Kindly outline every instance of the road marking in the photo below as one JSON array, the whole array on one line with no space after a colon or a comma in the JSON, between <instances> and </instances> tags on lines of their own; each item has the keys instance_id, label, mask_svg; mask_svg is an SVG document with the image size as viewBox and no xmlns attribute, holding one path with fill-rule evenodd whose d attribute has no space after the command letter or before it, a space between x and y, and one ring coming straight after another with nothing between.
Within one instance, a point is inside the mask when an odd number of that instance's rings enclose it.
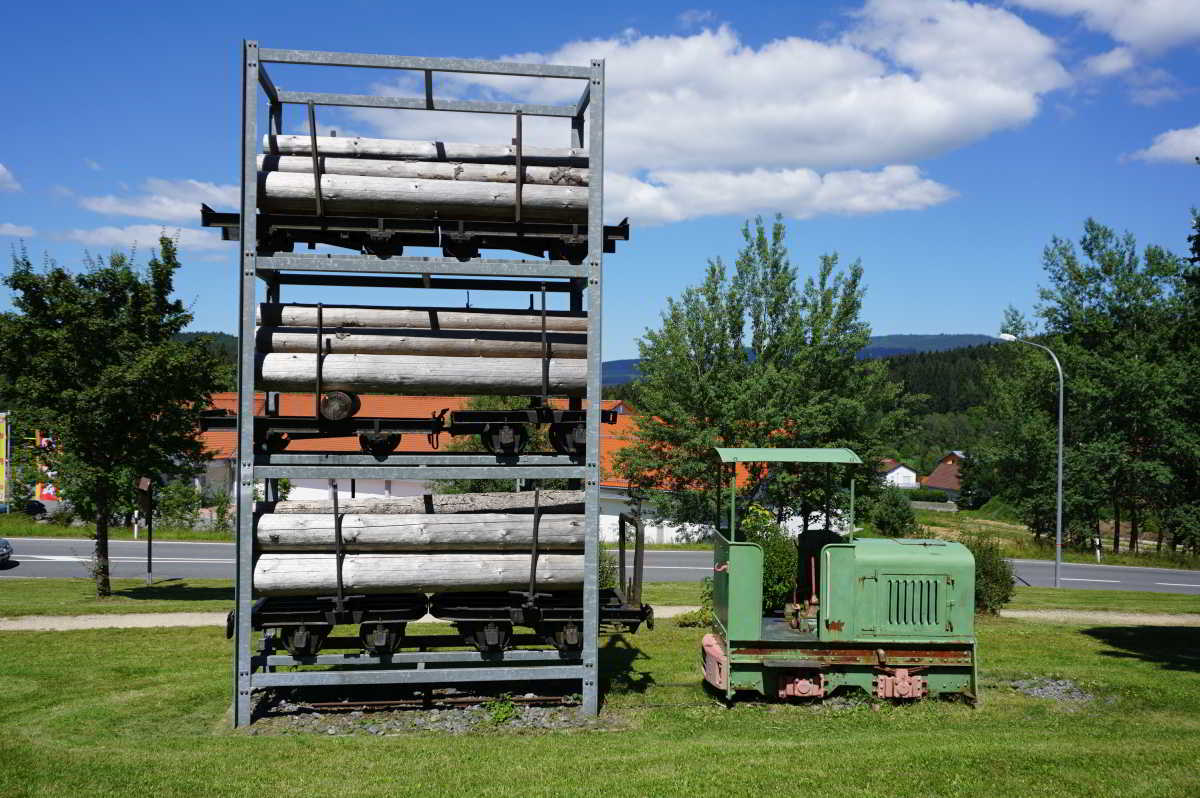
<instances>
[{"instance_id":1,"label":"road marking","mask_svg":"<svg viewBox=\"0 0 1200 798\"><path fill-rule=\"evenodd\" d=\"M56 555L21 555L20 560L32 560L54 562L91 562L91 557ZM165 557L155 557L153 562L186 563L207 563L228 564L235 563L234 559L209 559ZM132 562L137 563L146 561L144 557L118 557L110 556L109 561L114 562Z\"/></svg>"},{"instance_id":2,"label":"road marking","mask_svg":"<svg viewBox=\"0 0 1200 798\"><path fill-rule=\"evenodd\" d=\"M1156 585L1165 586L1176 586L1187 587L1200 588L1200 584L1171 583L1155 583Z\"/></svg>"},{"instance_id":3,"label":"road marking","mask_svg":"<svg viewBox=\"0 0 1200 798\"><path fill-rule=\"evenodd\" d=\"M681 566L668 566L652 565L646 564L645 567L648 570L660 570L664 569L683 570L713 571L711 567Z\"/></svg>"},{"instance_id":4,"label":"road marking","mask_svg":"<svg viewBox=\"0 0 1200 798\"><path fill-rule=\"evenodd\" d=\"M1060 581L1075 581L1090 582L1113 583L1120 583L1120 580L1091 579L1081 578L1068 578L1064 577Z\"/></svg>"}]
</instances>

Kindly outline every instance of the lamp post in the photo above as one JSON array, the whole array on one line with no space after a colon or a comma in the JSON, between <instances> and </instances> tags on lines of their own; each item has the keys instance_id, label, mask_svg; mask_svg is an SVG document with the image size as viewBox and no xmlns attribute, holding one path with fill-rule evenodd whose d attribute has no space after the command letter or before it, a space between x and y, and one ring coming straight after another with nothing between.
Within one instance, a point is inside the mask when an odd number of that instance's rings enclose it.
<instances>
[{"instance_id":1,"label":"lamp post","mask_svg":"<svg viewBox=\"0 0 1200 798\"><path fill-rule=\"evenodd\" d=\"M1042 349L1050 355L1057 369L1059 380L1057 449L1057 493L1055 559L1054 572L1054 588L1060 587L1060 580L1062 537L1063 477L1063 460L1064 456L1063 441L1064 417L1064 377L1060 362L1054 352L1046 346L1020 338L1008 333L1001 333L998 337L1005 341L1022 343Z\"/></svg>"}]
</instances>

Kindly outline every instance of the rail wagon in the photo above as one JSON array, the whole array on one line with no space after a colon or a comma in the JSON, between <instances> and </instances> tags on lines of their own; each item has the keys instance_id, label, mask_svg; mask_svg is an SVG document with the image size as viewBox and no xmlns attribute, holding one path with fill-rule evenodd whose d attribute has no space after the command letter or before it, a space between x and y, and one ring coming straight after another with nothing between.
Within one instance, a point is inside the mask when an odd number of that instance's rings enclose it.
<instances>
[{"instance_id":1,"label":"rail wagon","mask_svg":"<svg viewBox=\"0 0 1200 798\"><path fill-rule=\"evenodd\" d=\"M839 689L859 689L883 699L911 699L954 694L976 701L976 645L974 635L974 559L968 548L956 542L939 540L854 538L854 480L850 480L849 525L844 538L831 530L827 511L825 528L798 536L797 600L773 612L763 613L763 551L759 545L739 538L736 509L736 464L748 462L823 464L826 469L853 467L863 462L849 449L744 449L718 448L723 470L732 464L728 525L717 530L713 562L714 630L703 637L700 654L704 679L729 702L745 693L780 699L827 697Z\"/></svg>"}]
</instances>

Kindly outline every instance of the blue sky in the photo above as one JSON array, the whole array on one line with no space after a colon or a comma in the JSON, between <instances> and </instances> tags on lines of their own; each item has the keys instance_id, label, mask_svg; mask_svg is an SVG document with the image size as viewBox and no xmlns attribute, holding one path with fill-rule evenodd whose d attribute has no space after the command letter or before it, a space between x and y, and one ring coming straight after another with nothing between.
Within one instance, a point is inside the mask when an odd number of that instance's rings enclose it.
<instances>
[{"instance_id":1,"label":"blue sky","mask_svg":"<svg viewBox=\"0 0 1200 798\"><path fill-rule=\"evenodd\" d=\"M0 240L77 267L85 250L101 254L137 244L142 259L162 228L180 235L184 265L176 286L195 314L194 329L236 330L234 246L198 228L199 202L233 211L236 198L240 40L249 37L269 47L587 63L594 56L608 59L607 221L630 215L634 238L606 260L605 359L636 356L635 337L656 322L666 298L699 281L709 256L734 257L745 217L782 211L788 221L792 260L807 274L824 251L863 261L868 289L864 313L876 334L995 332L1007 303L1029 310L1036 300L1041 251L1052 235L1077 238L1086 216L1183 253L1192 204L1200 205L1200 111L1200 19L1193 0L1018 0L977 4L947 0L706 4L423 4L344 2L335 5L298 0L281 16L277 5L244 3L20 5L6 14L9 32L0 57L7 114L0 132ZM495 118L455 114L322 112L320 126L358 135L491 141L506 135ZM275 69L276 82L288 88L404 92L404 78L374 71ZM558 97L520 82L485 85L446 81L438 92L457 96ZM535 127L529 135L562 145L567 132ZM399 295L357 300L382 303L418 301ZM437 301L456 306L465 298L448 294ZM295 113L285 127L305 130Z\"/></svg>"}]
</instances>

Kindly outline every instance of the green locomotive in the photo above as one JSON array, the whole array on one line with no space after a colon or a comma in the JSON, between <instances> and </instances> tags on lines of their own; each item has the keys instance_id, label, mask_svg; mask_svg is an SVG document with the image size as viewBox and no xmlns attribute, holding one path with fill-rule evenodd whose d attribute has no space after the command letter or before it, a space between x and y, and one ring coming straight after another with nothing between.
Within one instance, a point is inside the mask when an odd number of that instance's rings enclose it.
<instances>
[{"instance_id":1,"label":"green locomotive","mask_svg":"<svg viewBox=\"0 0 1200 798\"><path fill-rule=\"evenodd\" d=\"M850 492L849 533L844 539L829 531L800 537L797 600L782 613L763 615L763 551L757 544L736 540L736 464L740 462L780 462L837 465L861 464L861 460L849 449L742 449L718 448L723 466L733 464L728 527L718 530L714 547L714 633L704 636L701 647L703 678L730 701L742 690L779 698L823 698L839 688L858 688L883 699L909 699L956 693L973 702L976 697L976 653L974 633L974 559L969 550L959 543L939 540L893 539L853 539L853 479Z\"/></svg>"}]
</instances>

